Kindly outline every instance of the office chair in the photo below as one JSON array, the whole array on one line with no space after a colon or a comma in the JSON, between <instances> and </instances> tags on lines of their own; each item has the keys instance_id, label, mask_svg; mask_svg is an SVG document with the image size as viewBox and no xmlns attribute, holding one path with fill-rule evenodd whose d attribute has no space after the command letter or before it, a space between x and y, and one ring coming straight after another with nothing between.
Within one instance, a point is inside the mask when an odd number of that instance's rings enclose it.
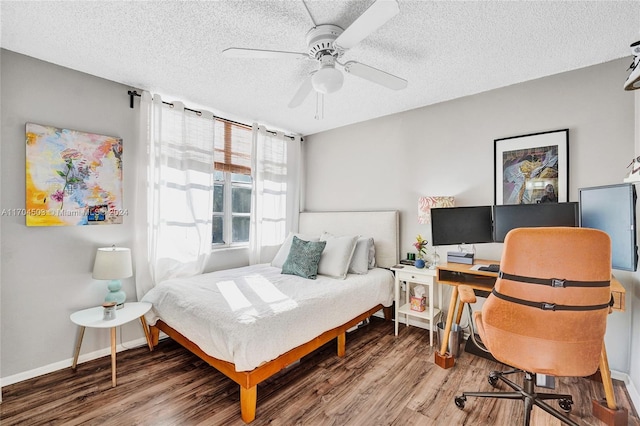
<instances>
[{"instance_id":1,"label":"office chair","mask_svg":"<svg viewBox=\"0 0 640 426\"><path fill-rule=\"evenodd\" d=\"M511 230L505 240L499 275L493 290L479 312L473 314L478 333L483 343L495 359L514 368L504 372L493 371L489 374L488 381L494 388L500 380L512 388L514 392L465 392L455 398L456 407L463 409L468 397L487 397L523 400L525 409L524 426L529 425L531 412L534 405L570 425L578 425L567 416L573 403L572 396L536 392L536 375L579 377L590 376L598 370L605 335L607 315L610 311L611 245L609 237L606 233L595 229L554 227L550 228L522 228ZM461 302L470 304L475 302L475 296L471 287L459 286ZM504 376L521 372L525 374L522 387ZM558 400L561 412L547 404L544 400Z\"/></svg>"}]
</instances>

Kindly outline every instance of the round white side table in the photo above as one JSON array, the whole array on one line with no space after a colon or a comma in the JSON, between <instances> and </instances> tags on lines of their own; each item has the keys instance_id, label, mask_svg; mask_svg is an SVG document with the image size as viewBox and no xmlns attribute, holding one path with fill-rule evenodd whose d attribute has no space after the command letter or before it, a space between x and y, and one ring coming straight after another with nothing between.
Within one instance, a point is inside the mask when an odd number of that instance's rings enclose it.
<instances>
[{"instance_id":1,"label":"round white side table","mask_svg":"<svg viewBox=\"0 0 640 426\"><path fill-rule=\"evenodd\" d=\"M123 308L116 310L115 319L103 320L104 310L102 306L87 309L75 312L70 317L71 321L79 326L79 332L76 344L72 369L76 370L79 353L84 333L86 327L95 328L111 328L111 342L112 387L116 387L116 327L120 326L139 318L150 350L153 350L149 329L143 316L151 309L151 303L145 302L126 302Z\"/></svg>"}]
</instances>

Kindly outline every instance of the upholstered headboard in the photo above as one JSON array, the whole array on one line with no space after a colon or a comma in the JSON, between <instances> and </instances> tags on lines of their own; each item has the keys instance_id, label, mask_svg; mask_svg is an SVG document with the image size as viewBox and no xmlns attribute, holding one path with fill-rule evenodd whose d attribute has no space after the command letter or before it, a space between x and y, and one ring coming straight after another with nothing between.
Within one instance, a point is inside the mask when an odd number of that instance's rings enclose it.
<instances>
[{"instance_id":1,"label":"upholstered headboard","mask_svg":"<svg viewBox=\"0 0 640 426\"><path fill-rule=\"evenodd\" d=\"M318 235L325 231L335 235L359 235L365 237L373 237L376 250L376 266L389 268L399 262L399 211L346 211L344 212L301 212L299 218L299 232L308 235Z\"/></svg>"}]
</instances>

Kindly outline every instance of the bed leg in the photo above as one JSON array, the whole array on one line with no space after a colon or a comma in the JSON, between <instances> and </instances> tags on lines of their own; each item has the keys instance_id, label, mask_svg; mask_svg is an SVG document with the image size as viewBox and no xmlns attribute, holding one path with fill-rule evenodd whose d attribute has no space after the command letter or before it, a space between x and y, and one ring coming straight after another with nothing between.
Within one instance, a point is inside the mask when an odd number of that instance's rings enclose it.
<instances>
[{"instance_id":1,"label":"bed leg","mask_svg":"<svg viewBox=\"0 0 640 426\"><path fill-rule=\"evenodd\" d=\"M383 311L384 319L387 321L391 321L393 318L393 307L391 306L389 307L383 307Z\"/></svg>"},{"instance_id":2,"label":"bed leg","mask_svg":"<svg viewBox=\"0 0 640 426\"><path fill-rule=\"evenodd\" d=\"M242 420L246 423L252 422L255 418L256 413L257 395L257 385L252 386L254 387L246 388L240 385L240 394L241 416Z\"/></svg>"},{"instance_id":3,"label":"bed leg","mask_svg":"<svg viewBox=\"0 0 640 426\"><path fill-rule=\"evenodd\" d=\"M149 329L151 337L151 343L152 347L154 347L158 345L159 341L159 334L160 330L157 327L153 326L149 326Z\"/></svg>"},{"instance_id":4,"label":"bed leg","mask_svg":"<svg viewBox=\"0 0 640 426\"><path fill-rule=\"evenodd\" d=\"M344 357L345 355L346 339L346 332L343 332L337 336L337 355L340 357Z\"/></svg>"}]
</instances>

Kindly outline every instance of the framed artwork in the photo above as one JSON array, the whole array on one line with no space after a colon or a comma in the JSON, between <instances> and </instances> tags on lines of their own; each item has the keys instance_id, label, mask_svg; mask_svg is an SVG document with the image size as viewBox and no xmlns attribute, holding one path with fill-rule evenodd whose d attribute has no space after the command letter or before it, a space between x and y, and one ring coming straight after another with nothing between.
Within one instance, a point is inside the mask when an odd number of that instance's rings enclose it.
<instances>
[{"instance_id":1,"label":"framed artwork","mask_svg":"<svg viewBox=\"0 0 640 426\"><path fill-rule=\"evenodd\" d=\"M430 220L431 216L430 211L433 208L454 207L455 198L452 196L420 196L418 202L418 224L430 224Z\"/></svg>"},{"instance_id":2,"label":"framed artwork","mask_svg":"<svg viewBox=\"0 0 640 426\"><path fill-rule=\"evenodd\" d=\"M122 138L83 132L30 123L26 123L26 206L25 213L27 226L101 225L106 224L121 224L126 211L122 207Z\"/></svg>"},{"instance_id":3,"label":"framed artwork","mask_svg":"<svg viewBox=\"0 0 640 426\"><path fill-rule=\"evenodd\" d=\"M569 193L568 178L568 149L569 129L558 130L498 139L494 140L494 176L495 190L494 205L513 204L529 204L549 202L567 202Z\"/></svg>"}]
</instances>

